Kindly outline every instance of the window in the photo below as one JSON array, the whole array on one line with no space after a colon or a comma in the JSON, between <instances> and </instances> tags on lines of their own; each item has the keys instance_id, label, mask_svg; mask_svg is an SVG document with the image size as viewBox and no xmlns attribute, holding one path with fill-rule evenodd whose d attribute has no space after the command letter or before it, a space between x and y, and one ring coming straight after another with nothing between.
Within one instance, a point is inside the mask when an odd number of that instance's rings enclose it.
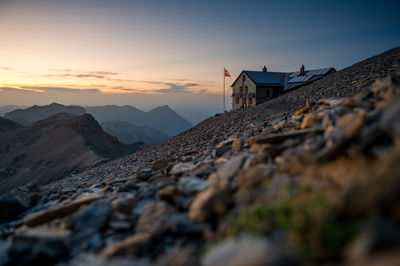
<instances>
[{"instance_id":1,"label":"window","mask_svg":"<svg viewBox=\"0 0 400 266\"><path fill-rule=\"evenodd\" d=\"M243 98L242 100L242 104L244 104L245 106L246 102L246 98Z\"/></svg>"},{"instance_id":2,"label":"window","mask_svg":"<svg viewBox=\"0 0 400 266\"><path fill-rule=\"evenodd\" d=\"M243 88L244 87L240 86L240 93L244 92L243 91Z\"/></svg>"},{"instance_id":3,"label":"window","mask_svg":"<svg viewBox=\"0 0 400 266\"><path fill-rule=\"evenodd\" d=\"M245 93L248 93L248 86L245 86Z\"/></svg>"},{"instance_id":4,"label":"window","mask_svg":"<svg viewBox=\"0 0 400 266\"><path fill-rule=\"evenodd\" d=\"M253 104L252 103L252 98L249 98L249 105Z\"/></svg>"},{"instance_id":5,"label":"window","mask_svg":"<svg viewBox=\"0 0 400 266\"><path fill-rule=\"evenodd\" d=\"M239 97L237 97L236 100L236 104L239 104Z\"/></svg>"},{"instance_id":6,"label":"window","mask_svg":"<svg viewBox=\"0 0 400 266\"><path fill-rule=\"evenodd\" d=\"M242 81L244 82L246 80L246 76L244 74L242 77Z\"/></svg>"}]
</instances>

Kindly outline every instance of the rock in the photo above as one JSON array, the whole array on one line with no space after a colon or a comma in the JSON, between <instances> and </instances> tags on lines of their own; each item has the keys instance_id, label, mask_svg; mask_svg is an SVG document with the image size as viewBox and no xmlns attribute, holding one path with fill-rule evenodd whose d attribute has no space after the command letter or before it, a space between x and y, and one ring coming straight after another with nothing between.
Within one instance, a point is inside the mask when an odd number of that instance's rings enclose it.
<instances>
[{"instance_id":1,"label":"rock","mask_svg":"<svg viewBox=\"0 0 400 266\"><path fill-rule=\"evenodd\" d=\"M196 193L204 189L208 186L209 182L195 176L191 176L189 177L184 177L180 179L179 180L179 190L186 194L190 195L191 194Z\"/></svg>"},{"instance_id":2,"label":"rock","mask_svg":"<svg viewBox=\"0 0 400 266\"><path fill-rule=\"evenodd\" d=\"M157 201L147 208L147 209L140 217L137 223L135 230L137 232L145 232L150 233L153 235L158 235L163 233L167 228L167 221L170 216L175 212L174 208L165 202L163 201Z\"/></svg>"},{"instance_id":3,"label":"rock","mask_svg":"<svg viewBox=\"0 0 400 266\"><path fill-rule=\"evenodd\" d=\"M55 227L41 226L37 226L39 227L31 228L27 228L18 233L16 236L17 239L28 239L32 240L47 239L64 239L70 236L71 235L71 231L66 229L63 229Z\"/></svg>"},{"instance_id":4,"label":"rock","mask_svg":"<svg viewBox=\"0 0 400 266\"><path fill-rule=\"evenodd\" d=\"M112 206L112 208L116 211L127 214L131 213L131 212L137 201L135 193L120 193L119 197L111 202Z\"/></svg>"},{"instance_id":5,"label":"rock","mask_svg":"<svg viewBox=\"0 0 400 266\"><path fill-rule=\"evenodd\" d=\"M173 167L170 172L171 175L179 175L186 172L192 171L196 166L191 162L186 162L184 163L179 163L173 166Z\"/></svg>"},{"instance_id":6,"label":"rock","mask_svg":"<svg viewBox=\"0 0 400 266\"><path fill-rule=\"evenodd\" d=\"M230 197L225 189L220 188L218 184L217 185L213 185L204 190L197 195L190 207L188 215L190 220L196 222L204 222L210 219L215 219L224 214L228 211L230 201Z\"/></svg>"},{"instance_id":7,"label":"rock","mask_svg":"<svg viewBox=\"0 0 400 266\"><path fill-rule=\"evenodd\" d=\"M155 266L155 265L143 259L140 260L128 258L113 257L109 258L104 258L104 257L91 254L82 254L70 261L71 262L67 265L82 266L133 266L131 265L140 266Z\"/></svg>"},{"instance_id":8,"label":"rock","mask_svg":"<svg viewBox=\"0 0 400 266\"><path fill-rule=\"evenodd\" d=\"M189 173L190 176L194 176L203 177L207 176L213 172L215 171L215 167L211 165L213 164L208 163L204 163L198 167L194 170L190 172Z\"/></svg>"},{"instance_id":9,"label":"rock","mask_svg":"<svg viewBox=\"0 0 400 266\"><path fill-rule=\"evenodd\" d=\"M132 214L139 216L143 214L155 201L152 199L146 199L139 201L136 205L134 209L132 210Z\"/></svg>"},{"instance_id":10,"label":"rock","mask_svg":"<svg viewBox=\"0 0 400 266\"><path fill-rule=\"evenodd\" d=\"M201 236L202 229L200 225L191 223L186 214L187 213L179 213L171 215L168 219L168 224L169 230L172 234L177 235L181 235L187 237Z\"/></svg>"},{"instance_id":11,"label":"rock","mask_svg":"<svg viewBox=\"0 0 400 266\"><path fill-rule=\"evenodd\" d=\"M28 240L24 240L14 241L9 252L10 265L53 265L68 255L68 250L64 240L60 239L50 238L52 239L46 238L47 239L40 238L42 239Z\"/></svg>"},{"instance_id":12,"label":"rock","mask_svg":"<svg viewBox=\"0 0 400 266\"><path fill-rule=\"evenodd\" d=\"M255 189L262 185L268 178L272 174L274 167L264 164L259 164L254 167L246 168L241 170L238 175L238 184L241 190L242 189Z\"/></svg>"},{"instance_id":13,"label":"rock","mask_svg":"<svg viewBox=\"0 0 400 266\"><path fill-rule=\"evenodd\" d=\"M258 135L255 139L255 143L261 144L265 143L269 143L273 144L280 143L287 139L291 138L295 138L304 136L308 134L317 134L323 132L323 129L319 128L312 128L308 129L298 130L286 133L274 134L262 134Z\"/></svg>"},{"instance_id":14,"label":"rock","mask_svg":"<svg viewBox=\"0 0 400 266\"><path fill-rule=\"evenodd\" d=\"M400 214L397 209L400 208L400 201L398 196L400 193L400 152L398 147L387 152L377 164L368 171L362 182L358 182L348 188L340 205L341 212L347 215L355 216L366 215L375 215L380 214L392 218L395 222L400 222Z\"/></svg>"},{"instance_id":15,"label":"rock","mask_svg":"<svg viewBox=\"0 0 400 266\"><path fill-rule=\"evenodd\" d=\"M243 155L238 155L233 157L225 163L220 167L218 168L217 173L220 179L224 180L225 179L226 180L230 178L236 174L241 167L245 159L245 156Z\"/></svg>"},{"instance_id":16,"label":"rock","mask_svg":"<svg viewBox=\"0 0 400 266\"><path fill-rule=\"evenodd\" d=\"M111 212L112 208L109 200L105 199L102 199L95 202L83 209L78 219L77 223L75 227L75 233L85 234L85 235L93 233L98 231L105 227L108 222Z\"/></svg>"},{"instance_id":17,"label":"rock","mask_svg":"<svg viewBox=\"0 0 400 266\"><path fill-rule=\"evenodd\" d=\"M101 252L102 256L106 257L123 256L135 255L139 256L147 253L152 246L152 234L144 232L140 232L133 235L118 242L117 242L106 248Z\"/></svg>"},{"instance_id":18,"label":"rock","mask_svg":"<svg viewBox=\"0 0 400 266\"><path fill-rule=\"evenodd\" d=\"M24 223L29 226L37 226L51 221L55 219L61 218L74 212L79 209L79 207L83 206L103 197L103 195L95 194L90 194L75 200L69 203L64 204L51 209L38 212L24 218Z\"/></svg>"},{"instance_id":19,"label":"rock","mask_svg":"<svg viewBox=\"0 0 400 266\"><path fill-rule=\"evenodd\" d=\"M245 140L239 139L235 139L234 141L233 139L232 146L232 150L237 151L241 151L243 148L245 142L243 141Z\"/></svg>"},{"instance_id":20,"label":"rock","mask_svg":"<svg viewBox=\"0 0 400 266\"><path fill-rule=\"evenodd\" d=\"M9 251L11 247L11 243L0 240L0 266L4 266L9 264L9 259L10 261L9 255Z\"/></svg>"},{"instance_id":21,"label":"rock","mask_svg":"<svg viewBox=\"0 0 400 266\"><path fill-rule=\"evenodd\" d=\"M289 198L294 195L297 189L297 186L295 181L294 178L288 175L278 174L273 177L269 183L266 196L271 199L275 201L283 201Z\"/></svg>"},{"instance_id":22,"label":"rock","mask_svg":"<svg viewBox=\"0 0 400 266\"><path fill-rule=\"evenodd\" d=\"M383 113L381 119L380 124L391 136L399 138L400 136L400 118L399 120L400 114L400 96L397 96L390 104L387 108Z\"/></svg>"},{"instance_id":23,"label":"rock","mask_svg":"<svg viewBox=\"0 0 400 266\"><path fill-rule=\"evenodd\" d=\"M221 156L227 152L231 150L232 144L232 140L228 140L218 145L217 146L212 153L213 158L217 158Z\"/></svg>"},{"instance_id":24,"label":"rock","mask_svg":"<svg viewBox=\"0 0 400 266\"><path fill-rule=\"evenodd\" d=\"M168 202L174 204L175 200L176 195L177 197L178 190L176 186L177 185L168 185L157 191L155 196L157 200L163 200Z\"/></svg>"},{"instance_id":25,"label":"rock","mask_svg":"<svg viewBox=\"0 0 400 266\"><path fill-rule=\"evenodd\" d=\"M0 223L11 221L18 218L20 214L27 210L29 206L16 194L12 193L4 195L0 199Z\"/></svg>"},{"instance_id":26,"label":"rock","mask_svg":"<svg viewBox=\"0 0 400 266\"><path fill-rule=\"evenodd\" d=\"M391 250L400 250L400 233L398 226L382 219L375 218L371 220L367 223L363 225L358 235L350 244L347 249L347 259L351 265L363 265L368 263L371 259L373 257L380 253Z\"/></svg>"},{"instance_id":27,"label":"rock","mask_svg":"<svg viewBox=\"0 0 400 266\"><path fill-rule=\"evenodd\" d=\"M148 179L156 173L151 170L152 169L146 168L139 168L136 173L136 175L137 179L142 180L146 180Z\"/></svg>"},{"instance_id":28,"label":"rock","mask_svg":"<svg viewBox=\"0 0 400 266\"><path fill-rule=\"evenodd\" d=\"M168 166L171 161L172 160L166 159L168 160L157 160L152 163L152 165L151 170L156 171L158 171L163 172Z\"/></svg>"},{"instance_id":29,"label":"rock","mask_svg":"<svg viewBox=\"0 0 400 266\"><path fill-rule=\"evenodd\" d=\"M363 113L351 113L344 116L339 119L336 126L344 128L348 136L353 136L357 134L360 130L362 127L364 123L365 112L361 112Z\"/></svg>"},{"instance_id":30,"label":"rock","mask_svg":"<svg viewBox=\"0 0 400 266\"><path fill-rule=\"evenodd\" d=\"M320 118L313 114L306 114L302 121L300 128L303 129L311 127L316 125L320 122Z\"/></svg>"},{"instance_id":31,"label":"rock","mask_svg":"<svg viewBox=\"0 0 400 266\"><path fill-rule=\"evenodd\" d=\"M207 266L215 266L219 265L230 266L239 266L243 265L250 266L279 265L292 265L290 266L300 265L298 259L293 256L286 253L284 249L280 248L278 245L274 245L261 238L257 238L249 236L242 236L237 239L228 239L211 248L202 259L202 265Z\"/></svg>"},{"instance_id":32,"label":"rock","mask_svg":"<svg viewBox=\"0 0 400 266\"><path fill-rule=\"evenodd\" d=\"M157 264L159 265L172 266L199 266L200 264L200 260L199 255L196 249L192 247L174 247L173 249L166 254L162 256L157 260Z\"/></svg>"}]
</instances>

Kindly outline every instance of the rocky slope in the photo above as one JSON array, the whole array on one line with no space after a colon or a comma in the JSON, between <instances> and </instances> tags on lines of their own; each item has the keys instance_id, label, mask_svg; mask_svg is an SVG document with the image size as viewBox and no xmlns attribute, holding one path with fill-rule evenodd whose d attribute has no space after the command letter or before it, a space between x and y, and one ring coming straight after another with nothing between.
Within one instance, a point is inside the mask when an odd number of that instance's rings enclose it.
<instances>
[{"instance_id":1,"label":"rocky slope","mask_svg":"<svg viewBox=\"0 0 400 266\"><path fill-rule=\"evenodd\" d=\"M400 49L396 48L378 56L368 59L311 84L256 107L239 110L208 119L183 133L164 142L126 157L108 162L40 188L33 186L21 188L0 198L1 217L14 217L10 219L3 218L1 227L0 257L8 264L53 264L58 262L62 265L318 265L396 265L400 258L400 218L398 213L400 180L400 124L400 76L400 57ZM385 77L384 81L369 82L375 79Z\"/></svg>"},{"instance_id":2,"label":"rocky slope","mask_svg":"<svg viewBox=\"0 0 400 266\"><path fill-rule=\"evenodd\" d=\"M76 116L69 114L60 113L43 120L38 121L27 127L22 126L10 120L1 118L0 121L0 195L12 189L30 182L36 182L40 184L45 184L52 180L56 180L76 170L85 168L101 160L120 157L136 151L142 145L126 145L121 143L115 138L103 132L99 124L91 115L87 114Z\"/></svg>"},{"instance_id":3,"label":"rocky slope","mask_svg":"<svg viewBox=\"0 0 400 266\"><path fill-rule=\"evenodd\" d=\"M65 106L57 103L53 103L49 105L39 106L36 105L25 109L17 109L10 112L6 113L4 117L10 120L12 120L22 125L29 125L37 121L45 119L49 117L58 113L67 113L75 115L81 115L87 112L83 107L77 106Z\"/></svg>"},{"instance_id":4,"label":"rocky slope","mask_svg":"<svg viewBox=\"0 0 400 266\"><path fill-rule=\"evenodd\" d=\"M101 123L101 126L103 130L113 136L117 137L122 143L131 144L141 141L145 143L146 145L151 146L169 138L170 137L157 130L147 126L136 126L132 124L126 122L118 121L106 121Z\"/></svg>"}]
</instances>

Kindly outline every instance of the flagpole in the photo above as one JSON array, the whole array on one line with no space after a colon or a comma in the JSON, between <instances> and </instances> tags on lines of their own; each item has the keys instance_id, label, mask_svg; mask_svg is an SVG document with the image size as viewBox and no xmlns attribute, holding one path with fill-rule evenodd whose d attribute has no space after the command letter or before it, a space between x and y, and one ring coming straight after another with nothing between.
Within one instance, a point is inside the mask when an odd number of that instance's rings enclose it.
<instances>
[{"instance_id":1,"label":"flagpole","mask_svg":"<svg viewBox=\"0 0 400 266\"><path fill-rule=\"evenodd\" d=\"M224 78L223 85L223 112L225 112L225 68L224 66L223 74Z\"/></svg>"}]
</instances>

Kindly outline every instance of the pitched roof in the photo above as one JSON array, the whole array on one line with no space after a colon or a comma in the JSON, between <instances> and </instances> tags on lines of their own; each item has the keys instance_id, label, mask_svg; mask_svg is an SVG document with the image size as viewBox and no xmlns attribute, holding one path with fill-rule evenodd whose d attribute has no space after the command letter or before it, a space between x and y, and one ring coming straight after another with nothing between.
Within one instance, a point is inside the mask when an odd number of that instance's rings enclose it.
<instances>
[{"instance_id":1,"label":"pitched roof","mask_svg":"<svg viewBox=\"0 0 400 266\"><path fill-rule=\"evenodd\" d=\"M304 75L300 75L300 71L288 73L288 77L287 86L285 86L284 91L292 89L312 82L321 78L331 73L337 71L333 68L324 68L320 69L308 70L304 72Z\"/></svg>"},{"instance_id":2,"label":"pitched roof","mask_svg":"<svg viewBox=\"0 0 400 266\"><path fill-rule=\"evenodd\" d=\"M251 71L245 70L244 72L252 79L255 84L260 85L280 85L284 84L285 80L286 73L280 72L269 72L255 71Z\"/></svg>"},{"instance_id":3,"label":"pitched roof","mask_svg":"<svg viewBox=\"0 0 400 266\"><path fill-rule=\"evenodd\" d=\"M337 71L333 68L324 68L320 69L309 70L305 71L304 75L300 75L300 71L287 73L283 72L274 72L252 71L244 70L236 79L231 86L232 87L242 74L243 72L247 74L250 79L257 85L262 86L280 86L284 87L284 91L292 89L306 84L321 78L328 74Z\"/></svg>"}]
</instances>

